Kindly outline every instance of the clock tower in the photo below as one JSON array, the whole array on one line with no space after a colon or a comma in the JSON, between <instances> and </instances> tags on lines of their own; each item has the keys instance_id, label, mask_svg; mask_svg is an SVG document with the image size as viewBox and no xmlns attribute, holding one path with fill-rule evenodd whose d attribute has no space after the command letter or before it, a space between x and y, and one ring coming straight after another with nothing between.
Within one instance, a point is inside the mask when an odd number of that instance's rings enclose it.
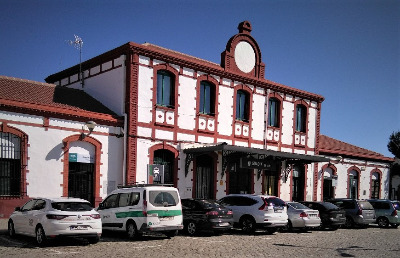
<instances>
[{"instance_id":1,"label":"clock tower","mask_svg":"<svg viewBox=\"0 0 400 258\"><path fill-rule=\"evenodd\" d=\"M265 64L261 60L261 52L257 43L253 37L250 34L252 30L250 22L246 21L242 21L238 26L239 33L231 37L227 43L225 51L221 53L221 65L225 70L225 71L243 74L260 79L264 79L265 69Z\"/></svg>"}]
</instances>

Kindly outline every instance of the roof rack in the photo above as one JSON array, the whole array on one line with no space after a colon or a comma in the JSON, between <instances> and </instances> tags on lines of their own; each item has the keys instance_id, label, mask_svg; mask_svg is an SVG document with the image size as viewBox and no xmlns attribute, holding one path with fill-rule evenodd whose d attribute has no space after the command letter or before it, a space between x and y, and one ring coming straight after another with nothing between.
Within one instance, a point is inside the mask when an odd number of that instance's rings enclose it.
<instances>
[{"instance_id":1,"label":"roof rack","mask_svg":"<svg viewBox=\"0 0 400 258\"><path fill-rule=\"evenodd\" d=\"M135 184L131 185L117 185L118 189L125 188L141 187L152 186L159 186L172 187L175 185L171 184Z\"/></svg>"}]
</instances>

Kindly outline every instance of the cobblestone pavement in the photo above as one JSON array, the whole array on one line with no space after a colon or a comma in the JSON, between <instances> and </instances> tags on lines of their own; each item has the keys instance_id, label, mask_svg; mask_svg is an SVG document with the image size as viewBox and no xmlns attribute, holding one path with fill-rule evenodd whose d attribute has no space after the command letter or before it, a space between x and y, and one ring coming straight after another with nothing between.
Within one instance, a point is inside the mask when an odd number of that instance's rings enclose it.
<instances>
[{"instance_id":1,"label":"cobblestone pavement","mask_svg":"<svg viewBox=\"0 0 400 258\"><path fill-rule=\"evenodd\" d=\"M139 241L130 241L120 234L112 233L104 233L99 243L91 245L80 239L71 239L52 241L46 248L37 248L33 238L21 236L11 239L7 234L5 221L0 221L0 257L96 257L400 257L400 229L382 229L373 225L368 228L358 229L340 229L336 231L316 230L305 232L280 232L272 235L259 231L252 235L245 235L239 230L234 230L230 233L221 235L204 234L194 237L179 235L170 239L164 236L145 236Z\"/></svg>"}]
</instances>

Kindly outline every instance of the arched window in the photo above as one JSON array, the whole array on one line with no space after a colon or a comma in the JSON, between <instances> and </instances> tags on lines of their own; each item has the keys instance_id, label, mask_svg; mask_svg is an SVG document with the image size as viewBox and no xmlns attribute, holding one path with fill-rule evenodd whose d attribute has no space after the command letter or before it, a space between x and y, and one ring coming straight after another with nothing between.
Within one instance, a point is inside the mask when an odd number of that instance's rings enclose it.
<instances>
[{"instance_id":1,"label":"arched window","mask_svg":"<svg viewBox=\"0 0 400 258\"><path fill-rule=\"evenodd\" d=\"M304 105L298 104L296 107L296 131L301 132L306 132L306 127L307 113L307 109Z\"/></svg>"},{"instance_id":2,"label":"arched window","mask_svg":"<svg viewBox=\"0 0 400 258\"><path fill-rule=\"evenodd\" d=\"M347 197L354 199L358 199L359 193L359 173L355 170L351 170L349 174L349 196Z\"/></svg>"},{"instance_id":3,"label":"arched window","mask_svg":"<svg viewBox=\"0 0 400 258\"><path fill-rule=\"evenodd\" d=\"M269 100L268 115L268 126L276 127L280 127L279 120L280 122L280 102L278 99L274 98L270 98Z\"/></svg>"},{"instance_id":4,"label":"arched window","mask_svg":"<svg viewBox=\"0 0 400 258\"><path fill-rule=\"evenodd\" d=\"M163 149L158 149L160 150L155 150L154 153L153 164L165 165L164 166L164 183L167 184L174 184L174 168L175 156L173 152Z\"/></svg>"},{"instance_id":5,"label":"arched window","mask_svg":"<svg viewBox=\"0 0 400 258\"><path fill-rule=\"evenodd\" d=\"M371 174L371 199L379 199L380 187L380 177L379 173L375 172Z\"/></svg>"},{"instance_id":6,"label":"arched window","mask_svg":"<svg viewBox=\"0 0 400 258\"><path fill-rule=\"evenodd\" d=\"M174 101L175 96L174 91L175 93L174 84L175 86L174 79L175 81L174 75L169 72L164 70L161 70L157 72L157 105L159 105L174 108L175 104Z\"/></svg>"},{"instance_id":7,"label":"arched window","mask_svg":"<svg viewBox=\"0 0 400 258\"><path fill-rule=\"evenodd\" d=\"M215 86L210 83L206 81L201 81L200 86L200 95L199 112L202 114L210 115L214 115L215 113Z\"/></svg>"},{"instance_id":8,"label":"arched window","mask_svg":"<svg viewBox=\"0 0 400 258\"><path fill-rule=\"evenodd\" d=\"M0 131L0 196L21 196L21 186L22 184L21 179L22 149L21 142L21 138L14 134Z\"/></svg>"},{"instance_id":9,"label":"arched window","mask_svg":"<svg viewBox=\"0 0 400 258\"><path fill-rule=\"evenodd\" d=\"M236 99L236 120L240 120L246 122L250 121L249 120L249 107L250 109L249 102L249 95L246 91L242 90L238 90L237 92Z\"/></svg>"}]
</instances>

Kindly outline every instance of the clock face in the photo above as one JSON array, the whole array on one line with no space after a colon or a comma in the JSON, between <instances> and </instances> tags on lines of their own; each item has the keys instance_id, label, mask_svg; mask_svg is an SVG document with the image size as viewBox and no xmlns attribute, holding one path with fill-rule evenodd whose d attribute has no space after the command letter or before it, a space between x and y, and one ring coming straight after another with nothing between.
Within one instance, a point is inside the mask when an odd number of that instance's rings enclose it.
<instances>
[{"instance_id":1,"label":"clock face","mask_svg":"<svg viewBox=\"0 0 400 258\"><path fill-rule=\"evenodd\" d=\"M236 45L235 52L235 62L237 66L242 72L247 73L251 72L253 69L255 65L255 53L253 48L248 42L242 41Z\"/></svg>"}]
</instances>

